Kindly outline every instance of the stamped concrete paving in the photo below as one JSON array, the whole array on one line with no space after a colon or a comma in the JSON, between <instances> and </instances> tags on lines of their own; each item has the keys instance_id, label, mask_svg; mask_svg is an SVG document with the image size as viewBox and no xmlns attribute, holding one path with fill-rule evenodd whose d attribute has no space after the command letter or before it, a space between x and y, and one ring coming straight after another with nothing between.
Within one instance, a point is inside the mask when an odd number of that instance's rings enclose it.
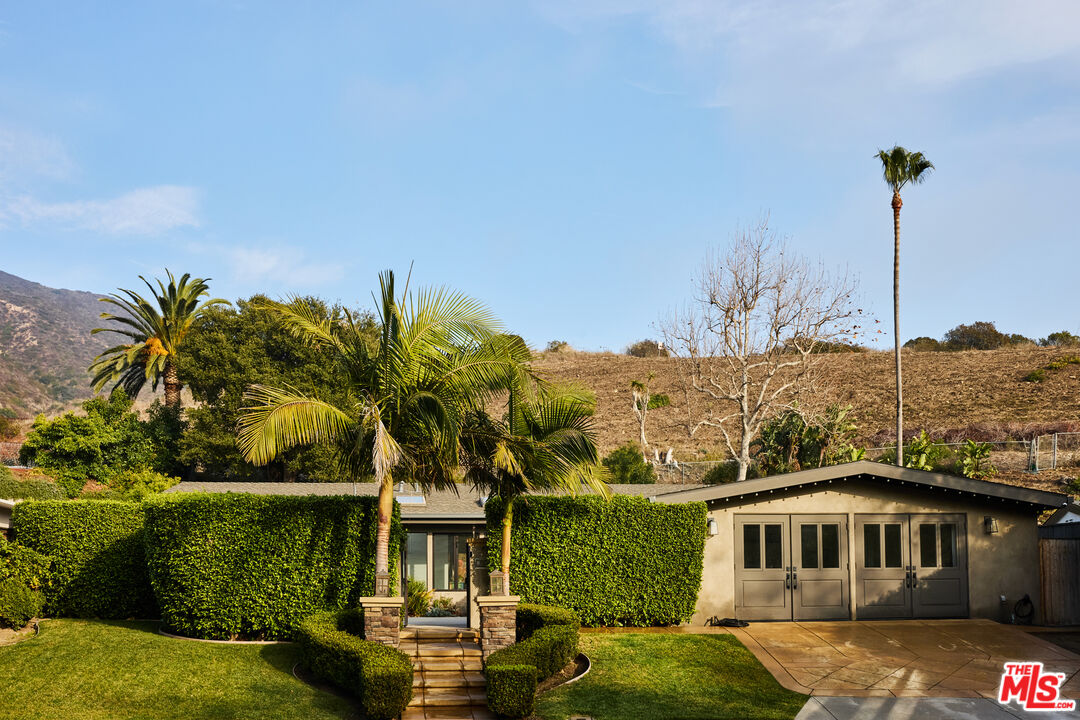
<instances>
[{"instance_id":1,"label":"stamped concrete paving","mask_svg":"<svg viewBox=\"0 0 1080 720\"><path fill-rule=\"evenodd\" d=\"M1005 661L1042 661L1047 671L1067 674L1062 694L1068 698L1080 698L1080 656L1016 628L986 620L906 620L902 621L787 622L759 623L730 631L744 643L783 686L795 691L816 696L903 698L951 697L956 698L994 698Z\"/></svg>"}]
</instances>

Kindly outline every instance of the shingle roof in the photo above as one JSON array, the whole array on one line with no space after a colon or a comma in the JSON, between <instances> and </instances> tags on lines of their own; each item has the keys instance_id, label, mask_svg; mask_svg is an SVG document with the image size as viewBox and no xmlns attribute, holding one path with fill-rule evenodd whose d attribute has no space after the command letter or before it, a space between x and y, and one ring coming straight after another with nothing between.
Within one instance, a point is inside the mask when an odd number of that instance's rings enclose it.
<instances>
[{"instance_id":1,"label":"shingle roof","mask_svg":"<svg viewBox=\"0 0 1080 720\"><path fill-rule=\"evenodd\" d=\"M484 520L484 512L480 494L464 485L458 493L450 491L437 491L424 494L409 484L396 486L395 496L399 501L403 519L429 520L442 519L474 519L479 522ZM165 491L169 493L184 492L248 493L263 495L317 495L321 496L354 495L365 496L378 494L378 483L286 483L264 482L182 482ZM668 493L705 487L699 484L656 484L646 485L624 484L613 484L609 486L614 494L653 497ZM407 501L415 497L423 497L423 503Z\"/></svg>"},{"instance_id":2,"label":"shingle roof","mask_svg":"<svg viewBox=\"0 0 1080 720\"><path fill-rule=\"evenodd\" d=\"M667 503L695 501L752 501L758 495L837 481L856 480L878 480L884 482L895 482L897 486L959 493L967 496L1000 499L1045 508L1058 508L1067 505L1068 497L1061 494L1036 490L990 481L936 473L863 460L855 462L719 485L706 486L667 494L659 501Z\"/></svg>"}]
</instances>

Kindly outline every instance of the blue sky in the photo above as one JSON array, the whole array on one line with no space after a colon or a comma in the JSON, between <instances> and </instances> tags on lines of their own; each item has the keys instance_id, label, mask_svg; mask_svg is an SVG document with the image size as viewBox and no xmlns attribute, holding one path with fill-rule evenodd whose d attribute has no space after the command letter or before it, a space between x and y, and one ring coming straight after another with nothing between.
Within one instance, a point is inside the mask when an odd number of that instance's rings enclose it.
<instances>
[{"instance_id":1,"label":"blue sky","mask_svg":"<svg viewBox=\"0 0 1080 720\"><path fill-rule=\"evenodd\" d=\"M560 338L579 348L617 350L654 332L658 316L687 299L699 259L764 212L801 252L859 276L864 307L883 321L879 347L891 346L891 210L873 152L896 143L926 152L938 170L925 185L906 191L902 223L902 336L939 335L959 323L992 319L1002 330L1038 336L1063 328L1080 333L1075 297L1080 254L1074 210L1080 172L1080 4L1071 0L828 1L560 0L509 2L405 3L12 3L0 8L0 269L52 286L107 291L166 268L212 277L216 295L309 293L366 307L381 268L409 269L420 283L446 284L480 298L534 346Z\"/></svg>"}]
</instances>

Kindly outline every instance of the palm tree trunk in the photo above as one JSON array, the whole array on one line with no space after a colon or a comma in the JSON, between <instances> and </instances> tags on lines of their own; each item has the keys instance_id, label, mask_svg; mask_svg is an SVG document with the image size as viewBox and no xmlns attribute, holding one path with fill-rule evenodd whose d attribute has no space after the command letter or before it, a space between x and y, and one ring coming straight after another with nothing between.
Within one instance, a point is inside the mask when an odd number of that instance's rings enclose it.
<instances>
[{"instance_id":1,"label":"palm tree trunk","mask_svg":"<svg viewBox=\"0 0 1080 720\"><path fill-rule=\"evenodd\" d=\"M388 475L380 486L378 498L378 511L376 541L376 574L389 573L388 554L393 503L393 478Z\"/></svg>"},{"instance_id":2,"label":"palm tree trunk","mask_svg":"<svg viewBox=\"0 0 1080 720\"><path fill-rule=\"evenodd\" d=\"M896 463L899 467L903 467L903 415L901 353L901 343L899 321L900 313L899 309L900 231L900 211L903 203L897 191L893 196L892 202L894 226L894 286L893 290L894 300L894 331L896 390L896 430L897 440Z\"/></svg>"},{"instance_id":3,"label":"palm tree trunk","mask_svg":"<svg viewBox=\"0 0 1080 720\"><path fill-rule=\"evenodd\" d=\"M509 577L511 552L510 548L513 511L513 498L510 498L506 505L505 513L502 520L501 559L501 569L504 575L504 580L506 591L509 594Z\"/></svg>"},{"instance_id":4,"label":"palm tree trunk","mask_svg":"<svg viewBox=\"0 0 1080 720\"><path fill-rule=\"evenodd\" d=\"M182 386L174 363L171 360L166 362L164 373L164 381L165 403L166 407L175 410L179 410L181 406L181 397L180 395Z\"/></svg>"}]
</instances>

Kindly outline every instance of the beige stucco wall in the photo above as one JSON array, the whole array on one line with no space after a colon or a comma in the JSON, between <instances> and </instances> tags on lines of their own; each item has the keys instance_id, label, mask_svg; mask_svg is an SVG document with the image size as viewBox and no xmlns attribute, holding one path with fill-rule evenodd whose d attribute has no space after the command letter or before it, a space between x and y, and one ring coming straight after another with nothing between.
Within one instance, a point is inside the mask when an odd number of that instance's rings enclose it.
<instances>
[{"instance_id":1,"label":"beige stucco wall","mask_svg":"<svg viewBox=\"0 0 1080 720\"><path fill-rule=\"evenodd\" d=\"M958 513L966 515L970 616L1005 620L1017 601L1025 594L1029 595L1036 609L1035 621L1038 621L1039 587L1038 529L1036 510L1008 501L982 501L954 492L908 487L900 488L896 482L848 480L805 490L778 492L738 504L710 504L709 516L717 521L719 534L706 538L703 579L692 624L702 624L710 617L734 617L734 515L739 514L848 514L849 589L854 587L855 551L854 531L856 514L881 513ZM988 514L998 520L999 533L985 534L983 520ZM1006 595L1006 605L1000 603L1000 595ZM856 609L851 602L852 617Z\"/></svg>"}]
</instances>

